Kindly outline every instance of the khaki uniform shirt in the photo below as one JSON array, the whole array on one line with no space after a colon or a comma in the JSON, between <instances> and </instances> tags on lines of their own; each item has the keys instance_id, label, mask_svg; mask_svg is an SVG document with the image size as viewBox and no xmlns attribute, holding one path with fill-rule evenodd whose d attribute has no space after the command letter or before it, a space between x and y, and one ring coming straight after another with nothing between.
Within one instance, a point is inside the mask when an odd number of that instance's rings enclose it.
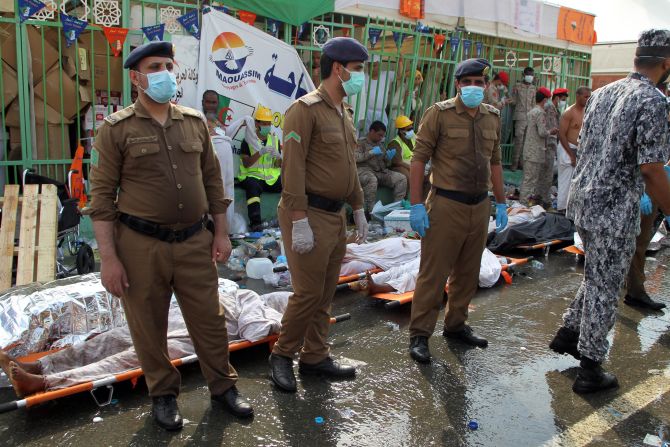
<instances>
[{"instance_id":1,"label":"khaki uniform shirt","mask_svg":"<svg viewBox=\"0 0 670 447\"><path fill-rule=\"evenodd\" d=\"M525 136L523 151L524 160L543 164L546 160L546 140L549 135L546 122L546 114L543 108L535 106L528 114L528 124Z\"/></svg>"},{"instance_id":2,"label":"khaki uniform shirt","mask_svg":"<svg viewBox=\"0 0 670 447\"><path fill-rule=\"evenodd\" d=\"M224 214L231 200L225 199L219 164L212 146L207 125L200 111L177 105L171 105L167 120L162 126L152 118L138 100L134 105L108 116L98 130L91 156L91 170L90 175L92 200L87 212L93 220L114 221L121 212L163 225L191 224L199 220L205 213Z\"/></svg>"},{"instance_id":3,"label":"khaki uniform shirt","mask_svg":"<svg viewBox=\"0 0 670 447\"><path fill-rule=\"evenodd\" d=\"M382 142L374 143L368 141L367 136L358 140L357 149L356 147L355 157L357 168L368 168L376 172L385 171L390 163L387 160L386 155L387 151ZM375 146L379 146L382 152L382 155L375 155L370 153Z\"/></svg>"},{"instance_id":4,"label":"khaki uniform shirt","mask_svg":"<svg viewBox=\"0 0 670 447\"><path fill-rule=\"evenodd\" d=\"M548 101L545 105L546 121L546 125L548 130L554 129L559 127L560 115L561 115L558 109L552 101ZM555 150L557 146L558 140L558 135L549 135L547 138L547 146L548 146Z\"/></svg>"},{"instance_id":5,"label":"khaki uniform shirt","mask_svg":"<svg viewBox=\"0 0 670 447\"><path fill-rule=\"evenodd\" d=\"M459 96L433 105L427 110L422 120L418 134L412 160L425 163L430 159L432 163L431 184L439 188L474 194L486 192L490 187L491 165L501 165L500 139L501 133L501 125L500 112L494 107L487 104L480 104L478 113L474 118L469 115Z\"/></svg>"},{"instance_id":6,"label":"khaki uniform shirt","mask_svg":"<svg viewBox=\"0 0 670 447\"><path fill-rule=\"evenodd\" d=\"M343 104L343 113L339 113L322 84L318 89L302 97L293 103L286 112L283 131L284 137L282 176L283 187L280 206L290 210L307 210L307 192L330 199L347 201L355 210L363 208L363 194L358 178L354 153L357 145L355 127L353 121L353 111L348 104Z\"/></svg>"},{"instance_id":7,"label":"khaki uniform shirt","mask_svg":"<svg viewBox=\"0 0 670 447\"><path fill-rule=\"evenodd\" d=\"M536 86L533 84L527 84L522 82L516 84L513 90L511 98L512 100L511 104L515 105L514 116L514 120L521 121L526 121L528 112L536 105L535 97L537 90Z\"/></svg>"}]
</instances>

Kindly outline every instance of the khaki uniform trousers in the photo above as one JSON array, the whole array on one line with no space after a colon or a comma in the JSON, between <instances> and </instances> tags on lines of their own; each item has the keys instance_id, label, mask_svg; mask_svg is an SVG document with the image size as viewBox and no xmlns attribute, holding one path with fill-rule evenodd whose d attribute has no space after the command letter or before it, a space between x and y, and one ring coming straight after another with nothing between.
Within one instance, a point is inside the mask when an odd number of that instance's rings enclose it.
<instances>
[{"instance_id":1,"label":"khaki uniform trousers","mask_svg":"<svg viewBox=\"0 0 670 447\"><path fill-rule=\"evenodd\" d=\"M514 170L518 169L522 163L519 163L523 160L522 156L525 137L525 133L527 128L527 120L514 120L514 140L512 162L511 168Z\"/></svg>"},{"instance_id":2,"label":"khaki uniform trousers","mask_svg":"<svg viewBox=\"0 0 670 447\"><path fill-rule=\"evenodd\" d=\"M167 346L168 315L172 293L174 291L210 391L214 395L222 393L234 385L238 375L229 362L228 339L224 309L218 298L218 277L216 267L211 260L211 246L213 237L210 231L203 230L182 243L163 242L132 230L121 223L116 223L116 252L125 268L130 286L122 301L132 340L145 376L150 396L178 395L180 387L180 373L170 362Z\"/></svg>"},{"instance_id":3,"label":"khaki uniform trousers","mask_svg":"<svg viewBox=\"0 0 670 447\"><path fill-rule=\"evenodd\" d=\"M519 199L524 204L528 204L528 202L531 197L540 198L540 194L544 181L543 177L545 170L545 163L532 162L527 160L524 162L523 177Z\"/></svg>"},{"instance_id":4,"label":"khaki uniform trousers","mask_svg":"<svg viewBox=\"0 0 670 447\"><path fill-rule=\"evenodd\" d=\"M649 216L641 213L640 232L636 239L636 247L628 273L626 282L627 286L627 294L636 298L642 298L646 293L644 284L646 279L645 270L646 252L650 242L658 227L657 220L659 216L659 210L656 203L652 202L652 212Z\"/></svg>"},{"instance_id":5,"label":"khaki uniform trousers","mask_svg":"<svg viewBox=\"0 0 670 447\"><path fill-rule=\"evenodd\" d=\"M294 292L289 298L288 305L283 317L280 335L273 349L274 354L291 358L299 351L301 361L308 364L318 363L329 356L330 350L327 340L330 323L330 311L338 280L342 261L346 250L346 224L344 210L336 214L310 207L307 211L308 220L314 235L315 246L308 254L298 254L292 250L292 221L290 212L279 204L278 215Z\"/></svg>"},{"instance_id":6,"label":"khaki uniform trousers","mask_svg":"<svg viewBox=\"0 0 670 447\"><path fill-rule=\"evenodd\" d=\"M478 287L481 258L486 243L488 223L490 214L490 200L485 200L476 205L468 205L437 195L433 189L428 197L427 204L430 226L421 242L421 259L416 288L411 307L410 336L431 336L434 331L443 297L444 287L448 280L449 293L444 322L444 329L452 333L463 329L468 315L468 307Z\"/></svg>"}]
</instances>

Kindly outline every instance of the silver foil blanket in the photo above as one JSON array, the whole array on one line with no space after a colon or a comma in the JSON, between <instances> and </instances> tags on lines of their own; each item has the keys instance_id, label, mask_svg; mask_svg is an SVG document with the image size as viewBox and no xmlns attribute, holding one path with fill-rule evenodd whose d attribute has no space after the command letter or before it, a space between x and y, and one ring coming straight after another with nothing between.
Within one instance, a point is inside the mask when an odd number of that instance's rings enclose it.
<instances>
[{"instance_id":1,"label":"silver foil blanket","mask_svg":"<svg viewBox=\"0 0 670 447\"><path fill-rule=\"evenodd\" d=\"M7 290L0 295L0 347L7 349L12 356L22 356L27 354L61 348L83 341L91 335L125 325L125 319L120 300L104 290L98 274L77 276L42 284L36 283Z\"/></svg>"}]
</instances>

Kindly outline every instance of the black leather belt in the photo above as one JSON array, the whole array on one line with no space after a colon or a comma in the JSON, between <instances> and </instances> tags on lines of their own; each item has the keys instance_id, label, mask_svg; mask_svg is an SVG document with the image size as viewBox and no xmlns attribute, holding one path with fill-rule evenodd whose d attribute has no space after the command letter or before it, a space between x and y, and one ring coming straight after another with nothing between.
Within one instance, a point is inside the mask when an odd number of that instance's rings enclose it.
<instances>
[{"instance_id":1,"label":"black leather belt","mask_svg":"<svg viewBox=\"0 0 670 447\"><path fill-rule=\"evenodd\" d=\"M344 205L344 201L333 200L315 194L307 193L308 203L309 206L323 210L329 212L336 213L340 211Z\"/></svg>"},{"instance_id":2,"label":"black leather belt","mask_svg":"<svg viewBox=\"0 0 670 447\"><path fill-rule=\"evenodd\" d=\"M173 230L155 223L123 213L121 213L119 219L120 221L131 229L140 233L169 243L178 242L183 242L208 227L209 221L206 216L191 226L180 230Z\"/></svg>"},{"instance_id":3,"label":"black leather belt","mask_svg":"<svg viewBox=\"0 0 670 447\"><path fill-rule=\"evenodd\" d=\"M470 194L459 191L447 190L436 187L436 194L464 204L471 205L475 205L480 203L488 197L488 192L483 193L479 194Z\"/></svg>"}]
</instances>

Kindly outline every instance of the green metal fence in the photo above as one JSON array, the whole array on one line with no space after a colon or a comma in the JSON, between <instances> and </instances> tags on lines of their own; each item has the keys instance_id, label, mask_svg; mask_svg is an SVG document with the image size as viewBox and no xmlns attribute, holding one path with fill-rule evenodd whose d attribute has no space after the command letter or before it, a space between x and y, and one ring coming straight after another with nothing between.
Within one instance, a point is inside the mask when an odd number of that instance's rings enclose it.
<instances>
[{"instance_id":1,"label":"green metal fence","mask_svg":"<svg viewBox=\"0 0 670 447\"><path fill-rule=\"evenodd\" d=\"M33 168L43 175L64 180L78 144L90 148L99 118L131 103L133 97L130 82L121 65L132 45L143 41L141 27L161 23L161 9L167 10L173 17L201 7L198 1L119 1L120 15L117 26L131 28L121 54L115 57L99 25L94 25L93 7L87 12L80 0L69 0L64 7L68 14L87 20L90 24L75 44L67 49L57 11L50 17L33 18L21 24L18 19L10 16L0 17L0 111L1 137L5 146L0 162L0 192L5 183L17 182L23 169ZM491 61L495 71L506 70L510 75L510 91L526 65L535 67L538 84L552 88L567 87L573 93L580 84L590 85L590 55L521 42L504 40L459 30L431 28L429 33L417 31L414 23L370 17L357 17L339 14L326 14L300 27L281 23L278 33L279 38L295 46L318 86L320 46L328 37L348 35L366 44L373 58L367 69L366 91L351 100L360 134L364 135L372 120L381 120L388 124L387 139L395 137L394 120L399 115L408 115L418 125L425 110L436 102L455 95L453 70L459 61L480 54ZM504 161L509 161L512 120L506 119L507 140L503 142ZM379 40L373 46L369 36L369 29L379 29ZM268 32L270 23L258 16L256 26ZM436 48L435 33L446 37L443 47ZM456 49L450 43L452 37L460 41ZM186 33L177 25L172 31L178 34ZM393 33L403 38L397 44ZM506 117L512 113L508 110L502 113ZM464 43L471 42L467 52ZM172 35L166 31L166 41Z\"/></svg>"}]
</instances>

